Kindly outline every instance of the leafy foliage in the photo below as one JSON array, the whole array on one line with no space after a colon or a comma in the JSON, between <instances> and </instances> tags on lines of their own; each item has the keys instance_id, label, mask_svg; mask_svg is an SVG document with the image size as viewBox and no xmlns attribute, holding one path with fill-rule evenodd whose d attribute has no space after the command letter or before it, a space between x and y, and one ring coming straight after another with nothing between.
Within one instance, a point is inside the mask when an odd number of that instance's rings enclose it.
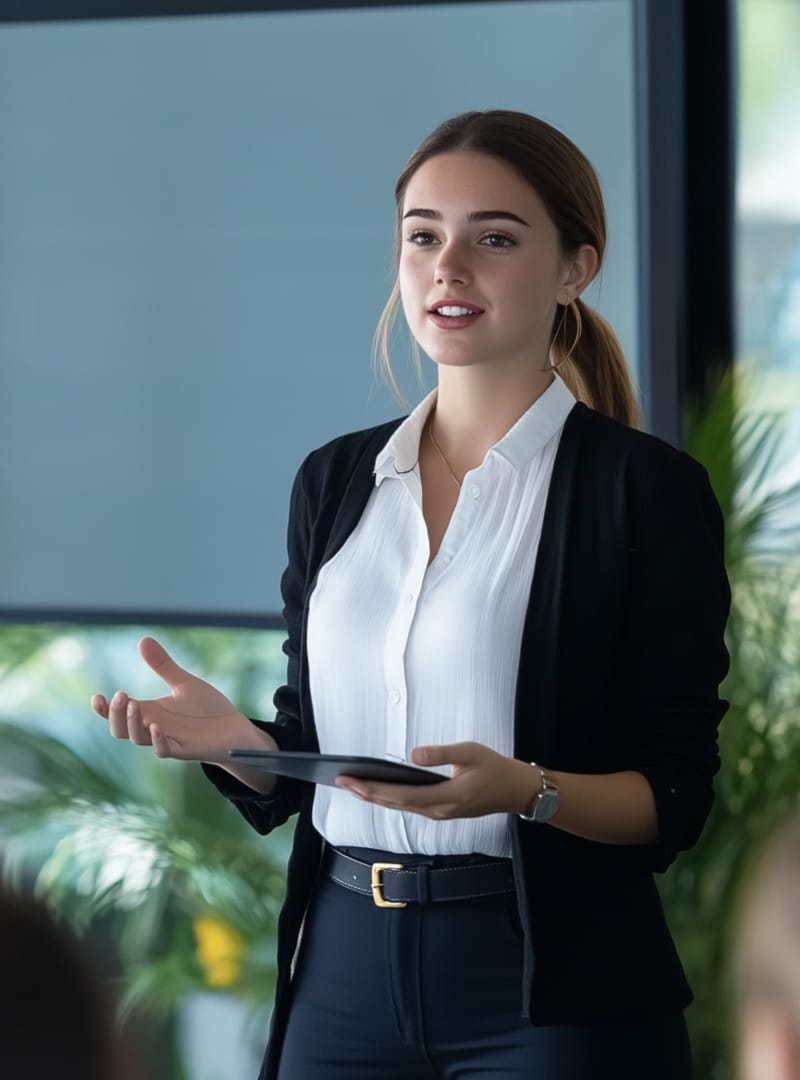
<instances>
[{"instance_id":1,"label":"leafy foliage","mask_svg":"<svg viewBox=\"0 0 800 1080\"><path fill-rule=\"evenodd\" d=\"M732 605L726 639L732 665L721 692L731 705L720 729L721 770L716 780L716 802L698 845L680 858L660 885L665 908L697 999L688 1014L698 1077L721 1080L732 1075L731 1010L726 1008L736 893L750 854L800 793L800 482L774 487L783 436L780 417L768 412L749 412L740 405L741 386L729 375L702 412L689 416L687 449L706 465L726 521L726 561L732 589Z\"/></svg>"},{"instance_id":2,"label":"leafy foliage","mask_svg":"<svg viewBox=\"0 0 800 1080\"><path fill-rule=\"evenodd\" d=\"M145 750L110 740L104 725L83 707L89 725L79 725L80 746L71 746L68 738L20 722L0 721L0 826L4 871L18 885L33 874L36 891L80 932L100 919L118 945L126 980L121 1004L125 1014L135 1007L166 1013L189 991L213 989L259 1005L270 1002L274 984L275 923L283 892L288 833L284 830L266 843L254 834L193 766L156 760ZM243 682L232 687L239 700L252 704L263 695L252 673L255 652L279 653L279 645L260 634L204 630L173 631L160 635L183 652L183 660L204 673L243 660ZM202 927L216 926L218 936L237 942L241 957L230 979L219 981L219 959L201 948ZM0 636L12 640L14 657L22 659L22 641L34 642L6 626ZM28 650L27 661L32 664L46 637Z\"/></svg>"},{"instance_id":3,"label":"leafy foliage","mask_svg":"<svg viewBox=\"0 0 800 1080\"><path fill-rule=\"evenodd\" d=\"M23 624L7 624L0 627L0 679L7 677L10 673L24 664L43 646L52 640L55 630L52 625L41 623L27 623Z\"/></svg>"}]
</instances>

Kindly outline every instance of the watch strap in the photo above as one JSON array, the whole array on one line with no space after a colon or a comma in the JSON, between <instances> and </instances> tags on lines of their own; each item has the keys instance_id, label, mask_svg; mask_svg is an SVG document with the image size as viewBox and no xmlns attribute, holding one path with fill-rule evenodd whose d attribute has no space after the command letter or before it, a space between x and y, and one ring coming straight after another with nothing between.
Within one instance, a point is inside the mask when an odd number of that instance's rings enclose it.
<instances>
[{"instance_id":1,"label":"watch strap","mask_svg":"<svg viewBox=\"0 0 800 1080\"><path fill-rule=\"evenodd\" d=\"M559 790L557 782L553 774L534 762L529 762L530 766L538 771L541 779L542 788L535 796L529 813L517 815L524 821L543 823L547 821L557 812L559 805Z\"/></svg>"}]
</instances>

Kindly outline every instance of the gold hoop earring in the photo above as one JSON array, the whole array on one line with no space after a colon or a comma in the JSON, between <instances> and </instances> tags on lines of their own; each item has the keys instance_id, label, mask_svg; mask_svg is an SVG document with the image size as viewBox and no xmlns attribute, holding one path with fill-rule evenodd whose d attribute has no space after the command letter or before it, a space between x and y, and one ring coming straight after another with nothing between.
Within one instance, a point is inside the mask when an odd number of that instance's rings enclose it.
<instances>
[{"instance_id":1,"label":"gold hoop earring","mask_svg":"<svg viewBox=\"0 0 800 1080\"><path fill-rule=\"evenodd\" d=\"M560 334L565 327L565 323L567 311L571 309L575 323L575 334L571 345L558 362L554 364L548 362L541 372L555 371L571 358L579 343L582 333L582 318L576 300L569 300L563 307L562 315L552 340L551 347L556 343Z\"/></svg>"}]
</instances>

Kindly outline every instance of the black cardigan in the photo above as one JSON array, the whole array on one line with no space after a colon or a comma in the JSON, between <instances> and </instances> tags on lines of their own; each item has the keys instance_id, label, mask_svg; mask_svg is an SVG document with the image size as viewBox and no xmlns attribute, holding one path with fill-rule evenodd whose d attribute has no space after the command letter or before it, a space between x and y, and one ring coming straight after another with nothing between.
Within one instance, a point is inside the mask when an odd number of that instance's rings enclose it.
<instances>
[{"instance_id":1,"label":"black cardigan","mask_svg":"<svg viewBox=\"0 0 800 1080\"><path fill-rule=\"evenodd\" d=\"M515 706L515 757L576 774L639 770L653 787L659 822L659 842L653 845L615 846L581 839L554 828L511 819L513 859L526 952L520 1011L536 1025L641 1021L677 1013L692 997L667 927L652 873L663 870L698 839L713 800L713 777L718 769L717 726L728 705L717 694L729 664L723 634L731 597L724 569L722 518L704 471L693 459L663 442L576 404L567 418L554 465L523 633ZM261 723L284 750L318 749L309 685L305 638L309 601L320 567L338 551L358 522L374 485L374 460L401 420L340 437L310 455L299 470L292 493L288 533L289 564L282 578L288 664L287 683L275 693L276 721ZM282 778L268 797L257 795L218 768L206 767L207 774L258 831L265 834L299 812L278 931L278 977L271 1038L260 1080L274 1079L289 1006L290 971L301 925L318 874L322 843L311 822L313 786Z\"/></svg>"}]
</instances>

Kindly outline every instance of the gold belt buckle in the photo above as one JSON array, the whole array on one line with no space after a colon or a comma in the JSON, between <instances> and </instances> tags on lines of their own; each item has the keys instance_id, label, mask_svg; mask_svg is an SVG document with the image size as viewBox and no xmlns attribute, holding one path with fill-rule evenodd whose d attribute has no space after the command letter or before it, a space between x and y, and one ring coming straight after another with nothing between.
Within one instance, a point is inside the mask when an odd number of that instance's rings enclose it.
<instances>
[{"instance_id":1,"label":"gold belt buckle","mask_svg":"<svg viewBox=\"0 0 800 1080\"><path fill-rule=\"evenodd\" d=\"M404 867L400 864L376 862L371 865L371 883L372 897L376 906L384 908L403 908L407 906L406 902L393 902L385 899L383 895L383 883L380 876L384 870L402 870Z\"/></svg>"}]
</instances>

